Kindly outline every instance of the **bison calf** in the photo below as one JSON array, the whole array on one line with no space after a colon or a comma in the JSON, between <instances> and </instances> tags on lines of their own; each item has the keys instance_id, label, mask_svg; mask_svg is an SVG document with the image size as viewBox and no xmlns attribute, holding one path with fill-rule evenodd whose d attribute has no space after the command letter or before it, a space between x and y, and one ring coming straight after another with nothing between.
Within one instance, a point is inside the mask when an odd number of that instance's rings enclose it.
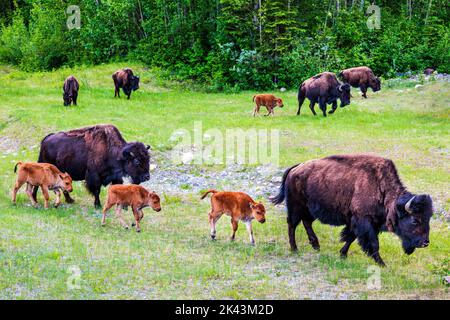
<instances>
[{"instance_id":1,"label":"bison calf","mask_svg":"<svg viewBox=\"0 0 450 320\"><path fill-rule=\"evenodd\" d=\"M216 223L221 216L225 214L231 217L232 228L233 232L231 238L232 242L235 238L235 234L238 228L238 222L242 220L245 224L250 238L251 245L255 243L251 222L254 219L261 223L265 223L265 208L263 204L255 202L250 196L242 192L219 192L215 190L208 190L200 199L204 199L209 193L213 194L211 198L211 210L208 216L211 229L210 236L214 240L216 236Z\"/></svg>"},{"instance_id":2,"label":"bison calf","mask_svg":"<svg viewBox=\"0 0 450 320\"><path fill-rule=\"evenodd\" d=\"M260 94L253 96L253 100L255 103L254 111L253 112L253 116L260 113L259 112L261 106L265 106L268 112L265 116L274 115L273 109L278 106L278 107L282 108L283 106L283 102L281 98L276 98L274 95L270 94Z\"/></svg>"},{"instance_id":3,"label":"bison calf","mask_svg":"<svg viewBox=\"0 0 450 320\"><path fill-rule=\"evenodd\" d=\"M37 206L37 201L33 198L32 191L34 186L40 186L45 200L45 208L48 208L49 195L48 192L50 190L54 191L57 196L57 199L54 206L57 207L61 204L60 197L61 195L60 188L68 192L72 192L72 179L69 174L63 173L54 165L46 163L37 163L27 162L29 163L18 162L15 166L14 171L17 175L17 179L13 191L12 202L16 204L16 194L23 184L27 183L26 192L32 202L33 206Z\"/></svg>"},{"instance_id":4,"label":"bison calf","mask_svg":"<svg viewBox=\"0 0 450 320\"><path fill-rule=\"evenodd\" d=\"M122 212L123 207L131 206L134 215L135 221L132 225L136 227L136 231L140 233L140 222L144 215L142 209L149 206L154 210L158 212L161 211L160 199L158 195L154 192L149 191L140 185L111 185L108 190L106 202L103 209L102 226L104 226L106 222L106 214L109 209L115 205L116 205L116 214L122 226L128 230L128 227L123 219Z\"/></svg>"},{"instance_id":5,"label":"bison calf","mask_svg":"<svg viewBox=\"0 0 450 320\"><path fill-rule=\"evenodd\" d=\"M286 170L283 176L279 194L272 199L273 204L280 204L286 199L289 242L292 250L297 250L295 238L295 230L299 223L303 222L310 242L315 249L319 249L319 242L312 228L313 221L317 219L323 223L335 226L345 226L341 233L341 241L346 242L340 252L342 257L346 257L351 244L357 239L362 249L380 265L385 265L379 253L378 234L382 231L391 231L400 237L404 251L408 255L413 253L416 248L428 247L429 239L430 219L432 215L432 201L429 195L416 195L407 191L400 179L394 164L391 160L371 155L357 155L338 155L310 161L292 167Z\"/></svg>"},{"instance_id":6,"label":"bison calf","mask_svg":"<svg viewBox=\"0 0 450 320\"><path fill-rule=\"evenodd\" d=\"M70 106L72 102L75 106L77 105L77 101L79 86L79 84L77 80L74 76L68 76L64 82L63 89L63 94L64 106Z\"/></svg>"}]
</instances>

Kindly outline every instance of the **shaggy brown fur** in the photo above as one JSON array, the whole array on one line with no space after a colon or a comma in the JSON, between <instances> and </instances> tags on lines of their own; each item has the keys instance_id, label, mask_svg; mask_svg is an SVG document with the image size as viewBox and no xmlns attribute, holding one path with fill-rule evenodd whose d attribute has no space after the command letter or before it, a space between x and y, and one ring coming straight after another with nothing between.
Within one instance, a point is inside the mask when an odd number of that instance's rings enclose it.
<instances>
[{"instance_id":1,"label":"shaggy brown fur","mask_svg":"<svg viewBox=\"0 0 450 320\"><path fill-rule=\"evenodd\" d=\"M356 67L343 70L339 75L342 81L349 84L353 87L360 88L363 97L367 99L366 93L369 86L375 92L381 90L381 84L380 79L376 77L371 69L365 66Z\"/></svg>"},{"instance_id":2,"label":"shaggy brown fur","mask_svg":"<svg viewBox=\"0 0 450 320\"><path fill-rule=\"evenodd\" d=\"M288 220L289 241L292 250L297 250L295 238L295 229L302 220L310 242L315 249L319 249L319 242L312 228L312 223L316 218L323 223L337 226L346 225L341 234L341 239L345 244L341 251L341 255L345 258L352 242L357 238L363 250L379 264L385 265L379 254L378 233L387 229L395 233L402 239L402 243L405 253L410 254L417 248L426 247L429 243L429 223L432 213L432 201L428 195L415 195L407 191L399 179L395 165L391 160L376 156L355 154L357 155L338 155L310 161L291 167L285 171L280 189L280 193L271 200L275 204L281 204L285 198L288 212Z\"/></svg>"}]
</instances>

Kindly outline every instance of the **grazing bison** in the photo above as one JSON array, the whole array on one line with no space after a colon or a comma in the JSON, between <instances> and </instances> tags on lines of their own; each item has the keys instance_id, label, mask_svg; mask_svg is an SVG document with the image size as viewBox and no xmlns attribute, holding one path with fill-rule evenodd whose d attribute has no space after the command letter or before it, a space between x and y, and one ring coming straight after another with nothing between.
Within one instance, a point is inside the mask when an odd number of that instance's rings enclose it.
<instances>
[{"instance_id":1,"label":"grazing bison","mask_svg":"<svg viewBox=\"0 0 450 320\"><path fill-rule=\"evenodd\" d=\"M230 240L234 241L236 232L238 228L238 222L242 221L245 223L250 239L252 246L255 242L252 229L251 221L254 219L261 223L265 223L265 207L261 202L257 203L247 194L242 192L219 192L215 190L208 190L200 199L204 199L209 193L213 194L211 198L211 210L208 216L211 229L210 234L213 241L216 236L216 223L223 214L225 214L231 217L231 221L233 232Z\"/></svg>"},{"instance_id":2,"label":"grazing bison","mask_svg":"<svg viewBox=\"0 0 450 320\"><path fill-rule=\"evenodd\" d=\"M297 250L295 238L295 229L302 220L310 242L314 249L319 249L319 242L312 228L312 222L317 219L326 224L337 226L341 225L345 226L341 233L341 240L346 243L340 251L342 257L346 257L349 247L356 238L362 249L380 265L385 265L379 253L378 234L382 231L392 231L400 237L405 254L412 254L416 248L422 248L429 245L429 224L432 213L432 201L429 195L415 195L407 191L399 178L395 165L391 160L371 155L338 155L310 161L292 167L286 170L283 176L279 194L270 200L275 204L280 204L286 199L289 241L292 250Z\"/></svg>"},{"instance_id":3,"label":"grazing bison","mask_svg":"<svg viewBox=\"0 0 450 320\"><path fill-rule=\"evenodd\" d=\"M347 84L341 84L337 79L334 73L328 72L324 72L305 80L300 87L298 93L298 99L299 107L296 115L300 115L301 107L306 97L310 100L310 108L313 114L316 115L314 108L315 103L319 103L319 106L323 113L323 116L326 117L326 112L327 104L332 104L332 110L329 111L330 114L334 113L337 108L337 99L341 99L341 108L349 104L350 104L350 86Z\"/></svg>"},{"instance_id":4,"label":"grazing bison","mask_svg":"<svg viewBox=\"0 0 450 320\"><path fill-rule=\"evenodd\" d=\"M55 203L55 207L60 206L60 189L62 189L66 192L72 192L72 179L69 174L63 173L54 165L46 163L18 162L14 168L14 172L17 172L17 179L13 191L12 202L16 204L16 194L23 184L27 183L26 191L34 207L37 206L37 202L32 195L33 186L41 186L45 201L43 206L48 209L49 201L49 196L48 191L50 190L54 191L57 196L57 199Z\"/></svg>"},{"instance_id":5,"label":"grazing bison","mask_svg":"<svg viewBox=\"0 0 450 320\"><path fill-rule=\"evenodd\" d=\"M281 98L276 98L274 95L270 94L261 94L253 96L253 100L255 103L255 107L253 112L253 116L260 113L259 112L261 106L265 106L268 112L265 116L274 115L273 109L278 106L278 107L282 108L283 106L283 102Z\"/></svg>"},{"instance_id":6,"label":"grazing bison","mask_svg":"<svg viewBox=\"0 0 450 320\"><path fill-rule=\"evenodd\" d=\"M126 96L127 94L127 99L130 99L131 92L139 89L139 77L134 75L132 70L129 68L125 68L115 72L112 76L114 82L115 88L115 97L120 97L120 88L122 88Z\"/></svg>"},{"instance_id":7,"label":"grazing bison","mask_svg":"<svg viewBox=\"0 0 450 320\"><path fill-rule=\"evenodd\" d=\"M427 76L428 76L432 75L435 71L436 68L427 68L424 70L424 74Z\"/></svg>"},{"instance_id":8,"label":"grazing bison","mask_svg":"<svg viewBox=\"0 0 450 320\"><path fill-rule=\"evenodd\" d=\"M149 206L151 207L157 212L161 211L160 198L154 191L152 192L139 185L113 185L108 188L107 200L103 209L102 226L106 225L106 212L116 204L116 214L122 226L126 229L129 229L123 219L122 212L122 208L126 206L131 206L135 220L132 226L136 226L136 232L140 232L140 222L144 216L142 209Z\"/></svg>"},{"instance_id":9,"label":"grazing bison","mask_svg":"<svg viewBox=\"0 0 450 320\"><path fill-rule=\"evenodd\" d=\"M70 106L72 102L75 106L77 105L77 101L79 86L79 84L77 80L74 76L68 76L64 82L63 89L63 94L64 106Z\"/></svg>"},{"instance_id":10,"label":"grazing bison","mask_svg":"<svg viewBox=\"0 0 450 320\"><path fill-rule=\"evenodd\" d=\"M110 184L122 184L125 176L130 176L134 184L138 184L149 179L149 147L140 142L126 142L117 128L112 125L97 125L79 129L49 134L42 141L38 161L54 164L62 171L68 172L75 181L85 180L87 188L95 197L95 207L100 208L99 196L101 187ZM64 192L67 203L73 202L68 193ZM36 199L37 187L33 194Z\"/></svg>"},{"instance_id":11,"label":"grazing bison","mask_svg":"<svg viewBox=\"0 0 450 320\"><path fill-rule=\"evenodd\" d=\"M343 70L339 74L339 78L345 83L347 83L356 88L360 88L363 97L367 99L366 93L369 86L375 93L381 89L381 83L379 78L375 76L373 72L370 68L363 66L359 67L351 68Z\"/></svg>"}]
</instances>

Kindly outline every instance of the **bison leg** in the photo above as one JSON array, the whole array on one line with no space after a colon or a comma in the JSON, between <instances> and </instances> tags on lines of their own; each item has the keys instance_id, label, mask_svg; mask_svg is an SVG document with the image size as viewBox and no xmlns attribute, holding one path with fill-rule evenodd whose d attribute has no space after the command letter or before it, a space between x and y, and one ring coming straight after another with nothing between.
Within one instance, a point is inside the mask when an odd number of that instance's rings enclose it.
<instances>
[{"instance_id":1,"label":"bison leg","mask_svg":"<svg viewBox=\"0 0 450 320\"><path fill-rule=\"evenodd\" d=\"M363 98L367 98L367 94L366 96L367 91L367 87L365 85L361 85L360 87L361 93L362 91L362 96Z\"/></svg>"},{"instance_id":2,"label":"bison leg","mask_svg":"<svg viewBox=\"0 0 450 320\"><path fill-rule=\"evenodd\" d=\"M385 264L381 257L379 253L379 249L378 232L376 232L373 226L367 221L363 221L358 223L356 228L355 233L358 239L358 241L364 252L369 256L373 258L375 262L381 266L385 266Z\"/></svg>"},{"instance_id":3,"label":"bison leg","mask_svg":"<svg viewBox=\"0 0 450 320\"><path fill-rule=\"evenodd\" d=\"M110 203L107 199L107 203L106 201L104 208L103 206L102 215L101 225L104 226L105 226L106 222L106 215L107 213L114 204L115 203Z\"/></svg>"},{"instance_id":4,"label":"bison leg","mask_svg":"<svg viewBox=\"0 0 450 320\"><path fill-rule=\"evenodd\" d=\"M253 246L255 243L254 237L253 234L251 221L246 221L245 223L247 231L249 235L250 241L250 242Z\"/></svg>"},{"instance_id":5,"label":"bison leg","mask_svg":"<svg viewBox=\"0 0 450 320\"><path fill-rule=\"evenodd\" d=\"M73 102L74 106L77 106L77 94L75 94L73 98Z\"/></svg>"},{"instance_id":6,"label":"bison leg","mask_svg":"<svg viewBox=\"0 0 450 320\"><path fill-rule=\"evenodd\" d=\"M99 198L101 187L101 182L100 178L96 172L93 172L88 169L86 173L86 184L88 189L92 194L94 197L94 205L96 209L100 209L101 207L100 198Z\"/></svg>"},{"instance_id":7,"label":"bison leg","mask_svg":"<svg viewBox=\"0 0 450 320\"><path fill-rule=\"evenodd\" d=\"M208 216L210 227L210 235L212 240L215 240L216 236L216 223L220 217L222 215L215 212L212 209Z\"/></svg>"},{"instance_id":8,"label":"bison leg","mask_svg":"<svg viewBox=\"0 0 450 320\"><path fill-rule=\"evenodd\" d=\"M133 210L133 214L135 219L135 222L136 232L140 232L141 231L140 226L140 210L136 209L138 208L133 207L132 210Z\"/></svg>"},{"instance_id":9,"label":"bison leg","mask_svg":"<svg viewBox=\"0 0 450 320\"><path fill-rule=\"evenodd\" d=\"M296 243L295 234L296 229L298 225L301 221L301 215L295 212L294 211L289 202L288 207L288 215L287 219L288 227L288 232L289 240L291 251L295 251L294 252L298 250Z\"/></svg>"},{"instance_id":10,"label":"bison leg","mask_svg":"<svg viewBox=\"0 0 450 320\"><path fill-rule=\"evenodd\" d=\"M340 251L341 258L346 258L347 256L348 251L351 245L354 241L356 239L356 235L350 230L350 226L347 226L342 230L341 235L341 241L345 241L345 243L341 250Z\"/></svg>"},{"instance_id":11,"label":"bison leg","mask_svg":"<svg viewBox=\"0 0 450 320\"><path fill-rule=\"evenodd\" d=\"M54 205L56 209L61 203L61 194L60 190L55 190L54 192L56 195L56 200Z\"/></svg>"},{"instance_id":12,"label":"bison leg","mask_svg":"<svg viewBox=\"0 0 450 320\"><path fill-rule=\"evenodd\" d=\"M64 190L63 193L63 194L65 198L66 203L74 203L75 200L72 198L71 197L69 193L69 192Z\"/></svg>"},{"instance_id":13,"label":"bison leg","mask_svg":"<svg viewBox=\"0 0 450 320\"><path fill-rule=\"evenodd\" d=\"M231 241L234 241L235 239L235 235L238 228L238 222L236 221L232 218L231 219L232 228L233 232L231 237Z\"/></svg>"},{"instance_id":14,"label":"bison leg","mask_svg":"<svg viewBox=\"0 0 450 320\"><path fill-rule=\"evenodd\" d=\"M313 99L311 102L310 100L310 103L309 107L314 116L315 116L317 115L314 109L315 103L316 103Z\"/></svg>"},{"instance_id":15,"label":"bison leg","mask_svg":"<svg viewBox=\"0 0 450 320\"><path fill-rule=\"evenodd\" d=\"M126 224L123 217L122 212L122 205L118 204L116 208L116 215L120 223L125 229L129 229L128 225L126 225Z\"/></svg>"},{"instance_id":16,"label":"bison leg","mask_svg":"<svg viewBox=\"0 0 450 320\"><path fill-rule=\"evenodd\" d=\"M48 187L44 185L42 185L41 188L44 198L44 208L47 209L48 209L49 203L49 198Z\"/></svg>"},{"instance_id":17,"label":"bison leg","mask_svg":"<svg viewBox=\"0 0 450 320\"><path fill-rule=\"evenodd\" d=\"M39 188L38 186L34 186L32 192L32 197L35 203L36 201L37 203L37 193Z\"/></svg>"},{"instance_id":18,"label":"bison leg","mask_svg":"<svg viewBox=\"0 0 450 320\"><path fill-rule=\"evenodd\" d=\"M256 104L253 111L253 116L255 117L258 113L259 115L259 112L260 106L257 104Z\"/></svg>"},{"instance_id":19,"label":"bison leg","mask_svg":"<svg viewBox=\"0 0 450 320\"><path fill-rule=\"evenodd\" d=\"M22 185L26 182L17 180L14 187L12 196L12 200L13 204L16 204L16 196L18 191L22 186ZM28 193L28 185L27 187L27 195ZM32 199L34 200L31 196L30 199Z\"/></svg>"},{"instance_id":20,"label":"bison leg","mask_svg":"<svg viewBox=\"0 0 450 320\"><path fill-rule=\"evenodd\" d=\"M319 98L319 106L322 112L324 117L328 116L326 114L326 112L327 106L325 98L321 98L323 97Z\"/></svg>"},{"instance_id":21,"label":"bison leg","mask_svg":"<svg viewBox=\"0 0 450 320\"><path fill-rule=\"evenodd\" d=\"M329 114L333 114L336 110L338 106L337 101L334 101L332 104L332 108L329 112Z\"/></svg>"},{"instance_id":22,"label":"bison leg","mask_svg":"<svg viewBox=\"0 0 450 320\"><path fill-rule=\"evenodd\" d=\"M320 250L320 245L317 237L312 227L312 223L313 221L306 220L302 220L303 224L304 227L307 233L309 241L314 250Z\"/></svg>"}]
</instances>

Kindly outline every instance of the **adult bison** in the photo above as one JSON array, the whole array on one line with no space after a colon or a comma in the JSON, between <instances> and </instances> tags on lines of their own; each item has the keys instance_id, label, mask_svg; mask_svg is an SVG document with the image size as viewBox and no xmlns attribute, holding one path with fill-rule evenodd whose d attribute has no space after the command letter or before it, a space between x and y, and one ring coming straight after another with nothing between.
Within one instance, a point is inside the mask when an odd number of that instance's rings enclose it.
<instances>
[{"instance_id":1,"label":"adult bison","mask_svg":"<svg viewBox=\"0 0 450 320\"><path fill-rule=\"evenodd\" d=\"M65 79L63 87L63 94L64 106L70 106L72 102L75 106L77 105L77 101L79 86L79 84L77 80L74 76L70 76Z\"/></svg>"},{"instance_id":2,"label":"adult bison","mask_svg":"<svg viewBox=\"0 0 450 320\"><path fill-rule=\"evenodd\" d=\"M317 219L326 224L337 226L341 225L345 226L341 233L341 241L346 243L340 251L342 257L346 257L349 247L356 238L363 250L379 264L385 265L379 253L378 234L382 231L392 231L400 237L405 254L412 254L416 248L426 247L429 243L429 224L432 213L432 201L429 195L414 195L406 190L399 178L394 163L390 160L376 156L368 155L338 155L310 161L292 167L286 170L283 176L279 194L271 199L274 204L281 204L285 198L288 214L287 220L290 246L293 251L297 250L295 238L295 230L298 224L302 221L307 232L310 243L316 250L320 248L318 239L312 228L312 222Z\"/></svg>"},{"instance_id":3,"label":"adult bison","mask_svg":"<svg viewBox=\"0 0 450 320\"><path fill-rule=\"evenodd\" d=\"M115 72L112 76L114 82L115 88L115 97L120 97L120 88L122 88L126 96L127 94L127 99L130 99L131 92L139 89L139 77L134 75L132 70L129 68L125 68Z\"/></svg>"},{"instance_id":4,"label":"adult bison","mask_svg":"<svg viewBox=\"0 0 450 320\"><path fill-rule=\"evenodd\" d=\"M298 93L298 99L299 107L296 115L300 115L301 107L306 97L310 100L310 108L313 114L316 115L314 108L315 103L319 103L319 106L323 113L323 116L326 117L326 112L327 104L332 104L332 110L329 111L330 114L334 113L337 108L337 99L341 99L341 108L349 104L350 104L350 86L347 84L341 84L336 77L334 73L328 72L324 72L314 76L304 81L300 87Z\"/></svg>"},{"instance_id":5,"label":"adult bison","mask_svg":"<svg viewBox=\"0 0 450 320\"><path fill-rule=\"evenodd\" d=\"M38 161L53 164L63 172L69 173L73 180L80 181L85 179L87 188L95 197L95 207L100 208L99 196L101 187L110 184L122 184L125 176L130 176L134 184L138 184L149 179L149 147L140 142L126 142L117 128L112 125L97 125L63 132L49 134L42 141ZM66 191L64 194L67 202L74 202ZM32 196L36 199L37 188L35 188Z\"/></svg>"},{"instance_id":6,"label":"adult bison","mask_svg":"<svg viewBox=\"0 0 450 320\"><path fill-rule=\"evenodd\" d=\"M356 67L343 70L339 73L339 77L344 83L348 83L353 87L358 88L359 87L361 91L364 98L367 98L366 93L369 86L375 93L381 89L381 83L379 78L374 75L373 71L369 68L365 66Z\"/></svg>"}]
</instances>

